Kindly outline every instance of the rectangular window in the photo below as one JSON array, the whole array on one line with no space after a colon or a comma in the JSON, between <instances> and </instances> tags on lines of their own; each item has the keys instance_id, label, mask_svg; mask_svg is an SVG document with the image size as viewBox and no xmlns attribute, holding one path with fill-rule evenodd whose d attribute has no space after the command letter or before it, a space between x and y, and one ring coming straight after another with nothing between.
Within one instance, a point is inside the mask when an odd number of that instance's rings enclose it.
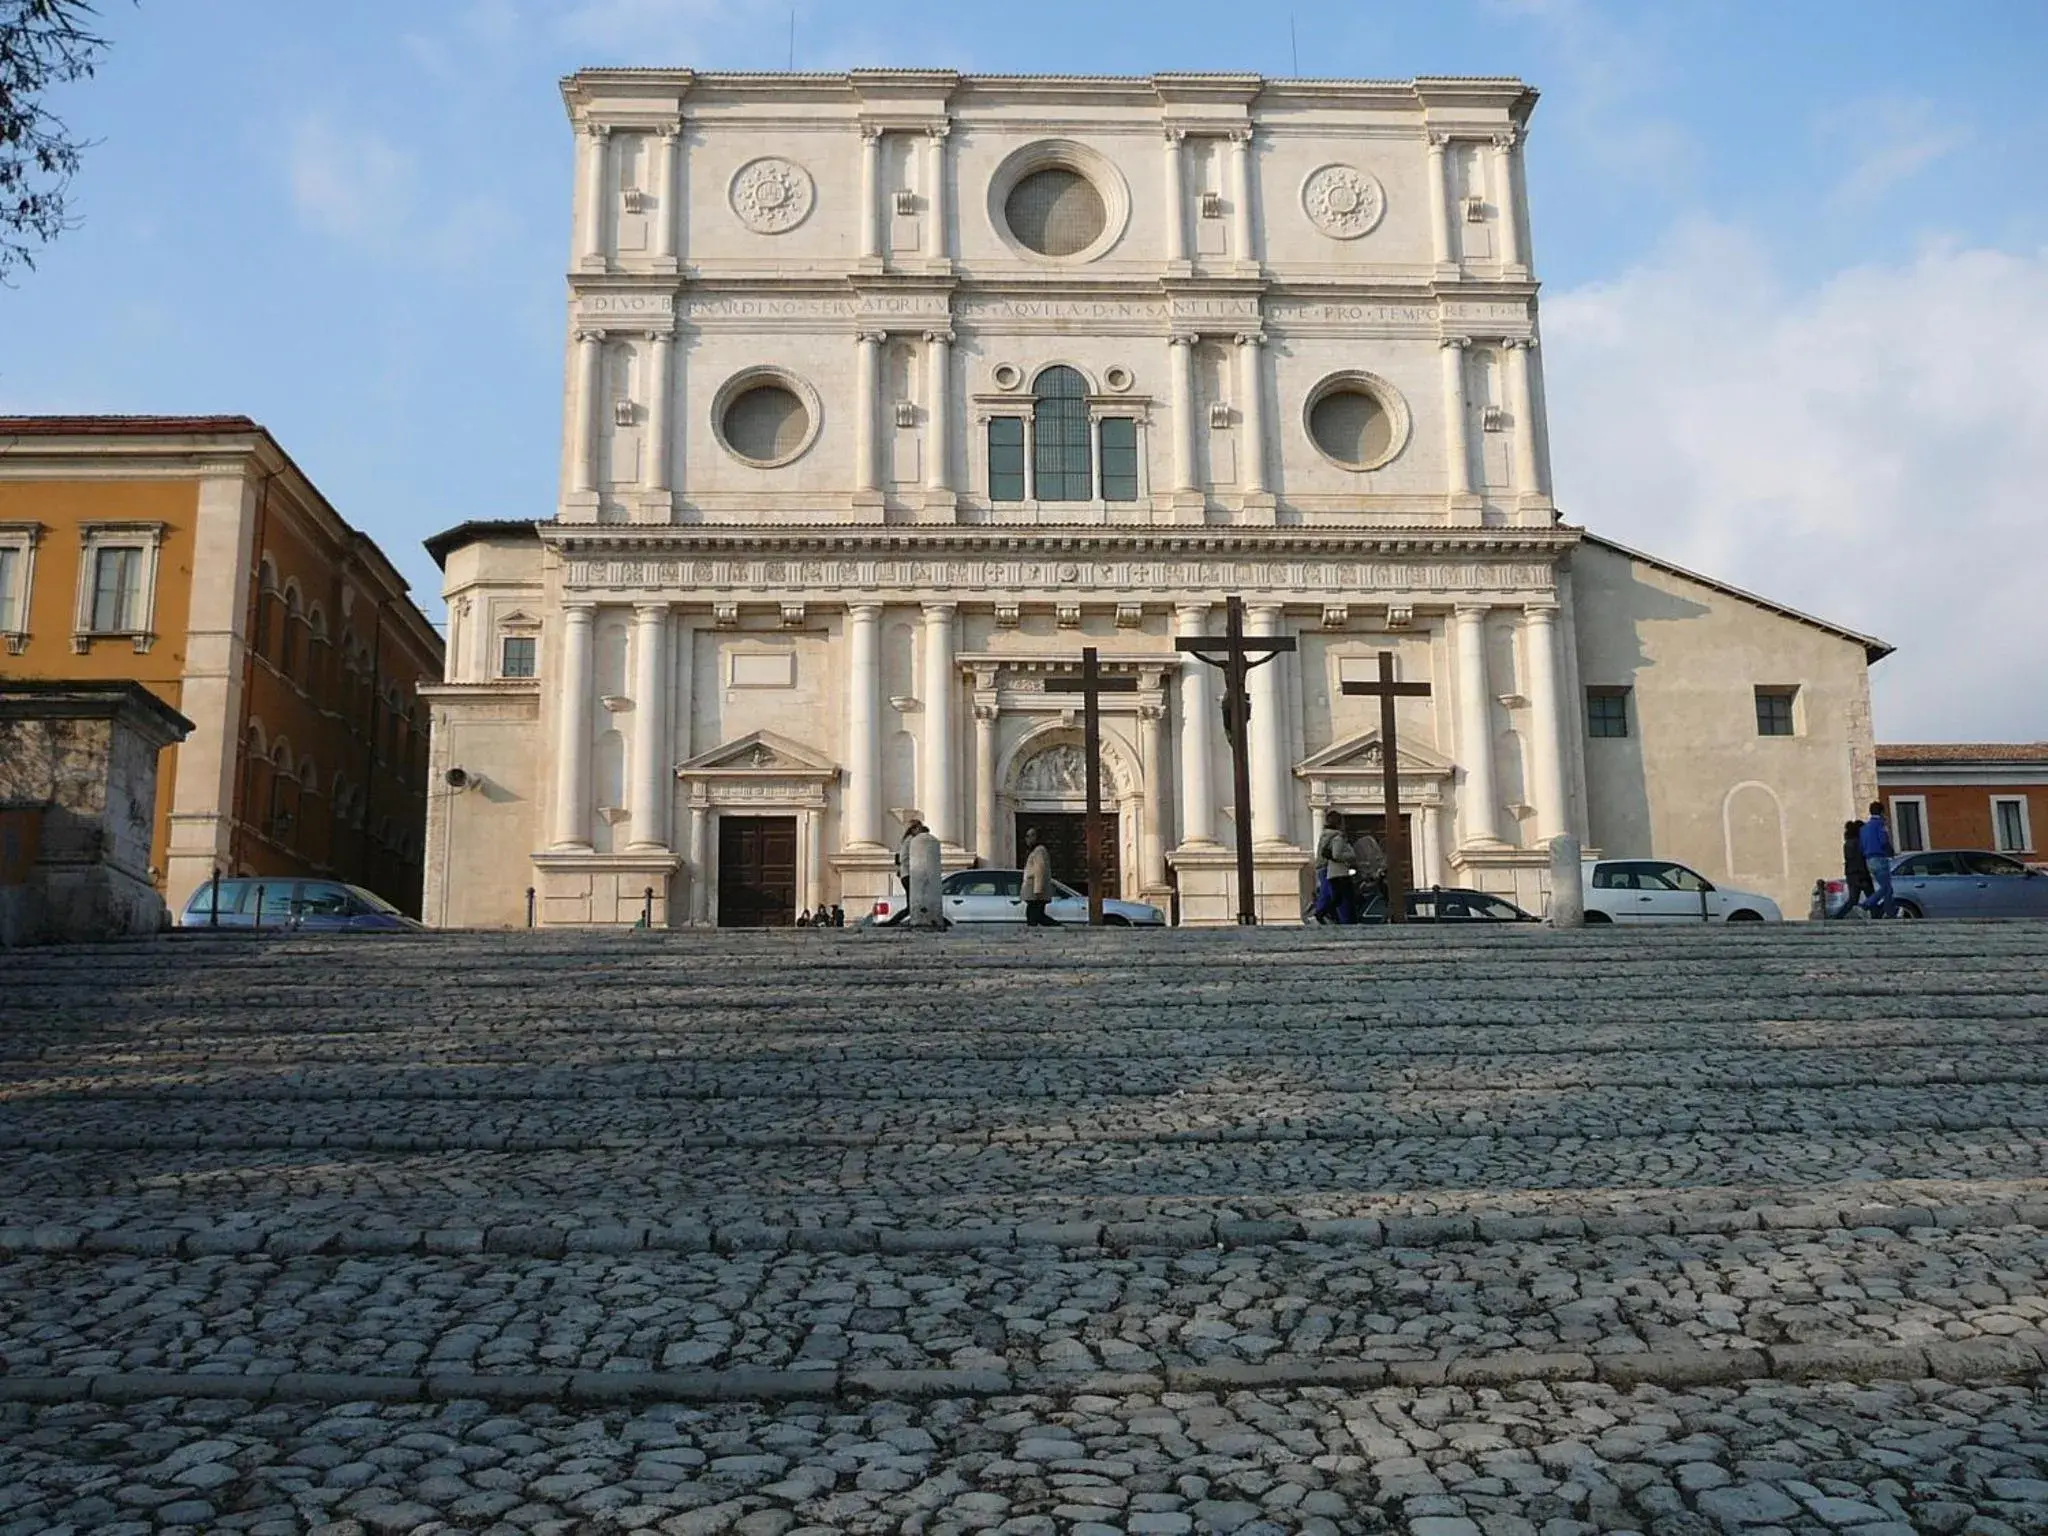
<instances>
[{"instance_id":1,"label":"rectangular window","mask_svg":"<svg viewBox=\"0 0 2048 1536\"><path fill-rule=\"evenodd\" d=\"M1587 736L1596 739L1623 739L1630 735L1628 716L1629 688L1591 687L1587 691Z\"/></svg>"},{"instance_id":2,"label":"rectangular window","mask_svg":"<svg viewBox=\"0 0 2048 1536\"><path fill-rule=\"evenodd\" d=\"M1757 731L1760 736L1795 736L1794 706L1797 692L1796 687L1774 687L1758 686L1755 690L1755 702Z\"/></svg>"},{"instance_id":3,"label":"rectangular window","mask_svg":"<svg viewBox=\"0 0 2048 1536\"><path fill-rule=\"evenodd\" d=\"M1993 797L1991 804L1995 846L1998 851L2011 853L2030 852L2032 848L2027 803L2024 797Z\"/></svg>"},{"instance_id":4,"label":"rectangular window","mask_svg":"<svg viewBox=\"0 0 2048 1536\"><path fill-rule=\"evenodd\" d=\"M1929 847L1926 802L1923 796L1893 796L1891 802L1891 821L1895 847L1900 854L1924 851Z\"/></svg>"},{"instance_id":5,"label":"rectangular window","mask_svg":"<svg viewBox=\"0 0 2048 1536\"><path fill-rule=\"evenodd\" d=\"M136 547L102 547L96 554L91 622L92 630L97 633L122 633L134 628L139 605L139 585L142 551Z\"/></svg>"},{"instance_id":6,"label":"rectangular window","mask_svg":"<svg viewBox=\"0 0 2048 1536\"><path fill-rule=\"evenodd\" d=\"M23 627L21 620L22 596L16 592L16 586L21 577L23 565L20 551L13 547L0 547L0 633L18 632Z\"/></svg>"},{"instance_id":7,"label":"rectangular window","mask_svg":"<svg viewBox=\"0 0 2048 1536\"><path fill-rule=\"evenodd\" d=\"M1100 423L1101 450L1100 481L1104 501L1131 502L1138 498L1136 423L1134 418L1106 417Z\"/></svg>"},{"instance_id":8,"label":"rectangular window","mask_svg":"<svg viewBox=\"0 0 2048 1536\"><path fill-rule=\"evenodd\" d=\"M500 675L505 678L530 678L536 675L536 638L531 636L505 636L502 643Z\"/></svg>"},{"instance_id":9,"label":"rectangular window","mask_svg":"<svg viewBox=\"0 0 2048 1536\"><path fill-rule=\"evenodd\" d=\"M1025 496L1024 420L1020 417L995 417L990 420L988 430L989 462L989 496L993 502L1021 502Z\"/></svg>"}]
</instances>

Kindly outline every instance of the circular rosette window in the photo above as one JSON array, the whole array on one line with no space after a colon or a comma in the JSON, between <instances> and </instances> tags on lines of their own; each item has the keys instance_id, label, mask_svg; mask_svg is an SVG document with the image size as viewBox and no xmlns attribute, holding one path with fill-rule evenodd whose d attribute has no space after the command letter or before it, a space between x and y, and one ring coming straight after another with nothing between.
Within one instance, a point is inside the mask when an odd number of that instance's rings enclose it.
<instances>
[{"instance_id":1,"label":"circular rosette window","mask_svg":"<svg viewBox=\"0 0 2048 1536\"><path fill-rule=\"evenodd\" d=\"M1112 163L1097 151L1075 141L1055 140L1029 145L1011 154L998 169L989 189L989 217L1000 238L1020 253L1037 260L1079 265L1097 259L1117 243L1128 221L1130 202L1128 187Z\"/></svg>"},{"instance_id":2,"label":"circular rosette window","mask_svg":"<svg viewBox=\"0 0 2048 1536\"><path fill-rule=\"evenodd\" d=\"M1406 443L1410 424L1409 412L1399 392L1378 376L1360 372L1347 372L1324 379L1310 395L1305 408L1305 426L1311 442L1327 459L1349 471L1370 471L1381 467L1396 457Z\"/></svg>"},{"instance_id":3,"label":"circular rosette window","mask_svg":"<svg viewBox=\"0 0 2048 1536\"><path fill-rule=\"evenodd\" d=\"M717 392L712 405L712 424L716 438L726 451L753 468L775 468L794 461L810 448L818 433L821 414L818 395L807 383L780 369L755 368L734 376Z\"/></svg>"}]
</instances>

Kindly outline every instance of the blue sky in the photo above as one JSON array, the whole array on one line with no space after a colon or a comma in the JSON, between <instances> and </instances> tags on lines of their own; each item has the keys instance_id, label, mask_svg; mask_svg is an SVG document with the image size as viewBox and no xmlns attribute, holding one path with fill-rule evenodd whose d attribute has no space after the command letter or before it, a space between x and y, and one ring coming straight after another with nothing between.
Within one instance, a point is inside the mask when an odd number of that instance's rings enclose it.
<instances>
[{"instance_id":1,"label":"blue sky","mask_svg":"<svg viewBox=\"0 0 2048 1536\"><path fill-rule=\"evenodd\" d=\"M97 140L75 192L82 221L0 297L0 411L237 411L264 421L349 518L384 543L438 618L436 574L417 541L463 518L549 516L555 479L570 147L554 82L584 63L784 67L793 8L798 68L885 64L1111 73L1200 67L1295 73L1288 19L1307 75L1519 74L1543 90L1528 154L1559 499L1569 519L1901 645L1873 674L1880 739L2048 737L2048 201L2048 113L2038 75L2048 56L2048 7L2032 1L1601 4L1594 0L1239 4L1039 0L1028 8L920 0L357 0L329 7L261 0L102 0L113 47L98 78L62 98L75 128Z\"/></svg>"}]
</instances>

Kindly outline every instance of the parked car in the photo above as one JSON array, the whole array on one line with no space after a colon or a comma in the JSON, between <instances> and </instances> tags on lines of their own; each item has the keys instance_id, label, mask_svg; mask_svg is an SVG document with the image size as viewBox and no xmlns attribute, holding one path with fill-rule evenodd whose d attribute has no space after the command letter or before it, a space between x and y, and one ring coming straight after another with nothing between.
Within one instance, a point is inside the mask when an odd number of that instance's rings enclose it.
<instances>
[{"instance_id":1,"label":"parked car","mask_svg":"<svg viewBox=\"0 0 2048 1536\"><path fill-rule=\"evenodd\" d=\"M1025 923L1020 869L971 869L948 874L942 882L942 911L949 922L957 924ZM1166 924L1166 912L1153 905L1106 897L1103 903L1105 925L1155 927ZM1089 918L1088 897L1055 880L1046 915L1061 925L1087 926ZM894 926L908 917L907 899L893 896L878 901L867 922L875 926Z\"/></svg>"},{"instance_id":2,"label":"parked car","mask_svg":"<svg viewBox=\"0 0 2048 1536\"><path fill-rule=\"evenodd\" d=\"M1898 916L1912 918L2048 917L2048 875L2004 854L1981 850L1935 850L1904 855L1893 863L1892 878ZM1832 905L1840 905L1838 892L1830 897Z\"/></svg>"},{"instance_id":3,"label":"parked car","mask_svg":"<svg viewBox=\"0 0 2048 1536\"><path fill-rule=\"evenodd\" d=\"M309 931L423 931L423 925L374 893L363 888L334 881L296 879L289 877L238 877L218 882L218 927ZM215 885L210 881L196 890L178 917L179 926L190 928L214 927Z\"/></svg>"},{"instance_id":4,"label":"parked car","mask_svg":"<svg viewBox=\"0 0 2048 1536\"><path fill-rule=\"evenodd\" d=\"M1471 888L1434 887L1407 892L1407 922L1537 922L1541 919L1502 897ZM1368 895L1360 914L1360 923L1382 924L1386 919L1386 900L1384 891L1376 889Z\"/></svg>"},{"instance_id":5,"label":"parked car","mask_svg":"<svg viewBox=\"0 0 2048 1536\"><path fill-rule=\"evenodd\" d=\"M1687 866L1665 859L1587 860L1583 866L1585 914L1588 924L1741 921L1782 922L1782 913L1776 902L1766 896L1729 887L1719 887Z\"/></svg>"}]
</instances>

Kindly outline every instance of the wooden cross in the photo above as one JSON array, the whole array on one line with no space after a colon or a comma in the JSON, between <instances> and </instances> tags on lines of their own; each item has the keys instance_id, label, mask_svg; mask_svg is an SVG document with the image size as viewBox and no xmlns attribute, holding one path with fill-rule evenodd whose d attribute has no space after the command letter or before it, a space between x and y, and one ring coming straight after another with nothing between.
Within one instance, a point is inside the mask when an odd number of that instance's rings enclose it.
<instances>
[{"instance_id":1,"label":"wooden cross","mask_svg":"<svg viewBox=\"0 0 2048 1536\"><path fill-rule=\"evenodd\" d=\"M1400 809L1396 732L1395 701L1397 697L1428 697L1432 691L1427 683L1397 683L1394 679L1394 653L1383 650L1378 653L1378 680L1373 682L1342 681L1341 692L1346 695L1377 695L1380 699L1380 734L1387 871L1387 922L1405 923L1408 885L1405 829Z\"/></svg>"},{"instance_id":2,"label":"wooden cross","mask_svg":"<svg viewBox=\"0 0 2048 1536\"><path fill-rule=\"evenodd\" d=\"M1247 638L1243 631L1243 603L1234 595L1226 601L1226 631L1223 637L1197 636L1176 639L1175 648L1223 671L1225 683L1222 711L1225 732L1233 753L1237 865L1239 900L1238 923L1248 926L1257 922L1253 875L1250 779L1247 730L1251 706L1245 685L1248 672L1297 647L1290 637Z\"/></svg>"},{"instance_id":3,"label":"wooden cross","mask_svg":"<svg viewBox=\"0 0 2048 1536\"><path fill-rule=\"evenodd\" d=\"M1100 674L1098 649L1092 646L1083 648L1080 679L1051 679L1045 683L1046 692L1081 693L1083 700L1086 807L1084 842L1086 851L1089 923L1092 927L1103 925L1103 889L1106 879L1102 847L1102 827L1100 796L1100 724L1099 695L1104 692L1136 692L1139 682L1131 677L1104 678Z\"/></svg>"}]
</instances>

